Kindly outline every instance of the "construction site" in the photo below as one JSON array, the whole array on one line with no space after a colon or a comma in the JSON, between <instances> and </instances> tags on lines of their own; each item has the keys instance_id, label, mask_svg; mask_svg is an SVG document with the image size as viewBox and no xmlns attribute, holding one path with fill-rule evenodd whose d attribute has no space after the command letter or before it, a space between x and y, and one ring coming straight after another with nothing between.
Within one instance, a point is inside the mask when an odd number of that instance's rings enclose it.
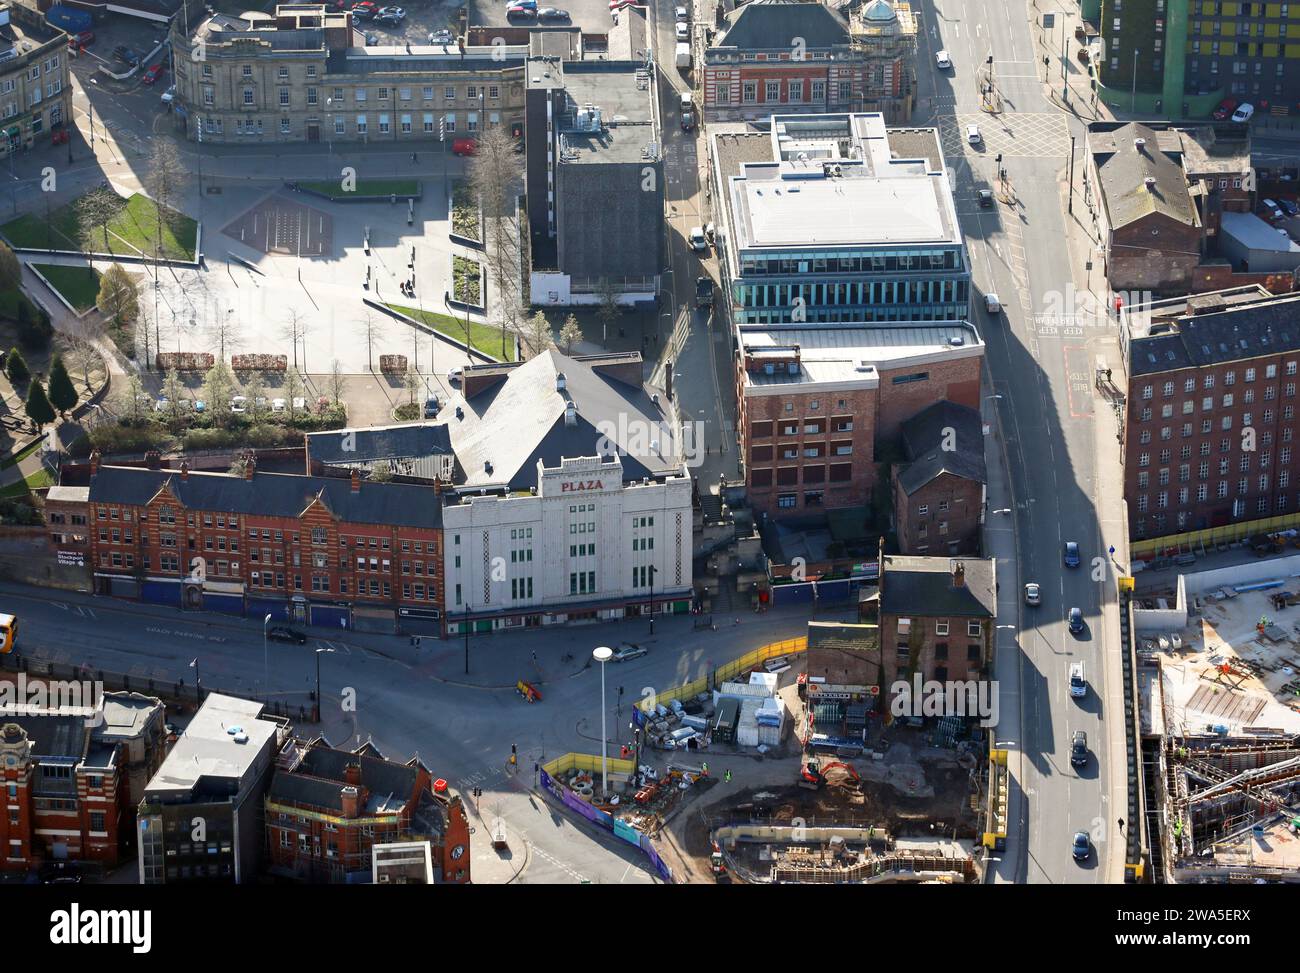
<instances>
[{"instance_id":1,"label":"construction site","mask_svg":"<svg viewBox=\"0 0 1300 973\"><path fill-rule=\"evenodd\" d=\"M1139 663L1138 678L1147 832L1150 837L1152 881L1167 883L1223 883L1300 882L1300 587L1300 558L1291 556L1179 577L1173 584L1141 590L1134 614Z\"/></svg>"}]
</instances>

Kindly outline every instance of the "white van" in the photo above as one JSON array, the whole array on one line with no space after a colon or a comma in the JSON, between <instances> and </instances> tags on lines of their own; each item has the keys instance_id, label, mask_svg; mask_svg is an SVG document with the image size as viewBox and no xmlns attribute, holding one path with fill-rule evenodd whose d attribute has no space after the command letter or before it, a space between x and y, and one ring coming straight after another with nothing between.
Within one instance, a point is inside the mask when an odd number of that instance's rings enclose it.
<instances>
[{"instance_id":1,"label":"white van","mask_svg":"<svg viewBox=\"0 0 1300 973\"><path fill-rule=\"evenodd\" d=\"M1084 697L1087 693L1087 685L1085 673L1084 663L1080 661L1072 664L1069 670L1070 696L1077 698Z\"/></svg>"},{"instance_id":2,"label":"white van","mask_svg":"<svg viewBox=\"0 0 1300 973\"><path fill-rule=\"evenodd\" d=\"M1002 309L999 297L996 293L990 292L985 294L984 299L986 307L986 311L990 314L996 315L1000 313Z\"/></svg>"},{"instance_id":3,"label":"white van","mask_svg":"<svg viewBox=\"0 0 1300 973\"><path fill-rule=\"evenodd\" d=\"M691 66L691 47L689 43L678 43L676 46L675 65L680 70L684 69L689 70Z\"/></svg>"}]
</instances>

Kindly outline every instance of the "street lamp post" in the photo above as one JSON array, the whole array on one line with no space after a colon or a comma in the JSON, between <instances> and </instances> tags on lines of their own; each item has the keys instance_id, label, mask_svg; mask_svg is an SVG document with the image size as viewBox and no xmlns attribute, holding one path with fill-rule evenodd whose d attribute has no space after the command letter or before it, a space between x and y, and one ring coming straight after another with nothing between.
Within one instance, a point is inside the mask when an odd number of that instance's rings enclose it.
<instances>
[{"instance_id":1,"label":"street lamp post","mask_svg":"<svg viewBox=\"0 0 1300 973\"><path fill-rule=\"evenodd\" d=\"M322 654L333 653L335 649L322 647L315 650L316 670L316 682L314 722L319 723L321 719L320 667L320 658Z\"/></svg>"},{"instance_id":2,"label":"street lamp post","mask_svg":"<svg viewBox=\"0 0 1300 973\"><path fill-rule=\"evenodd\" d=\"M462 627L464 635L464 674L469 675L469 647L470 625L470 607L467 600L465 611L465 619Z\"/></svg>"},{"instance_id":3,"label":"street lamp post","mask_svg":"<svg viewBox=\"0 0 1300 973\"><path fill-rule=\"evenodd\" d=\"M263 633L264 661L264 689L269 703L269 665L268 642L268 632L269 626L272 620L272 613L267 613L264 618Z\"/></svg>"},{"instance_id":4,"label":"street lamp post","mask_svg":"<svg viewBox=\"0 0 1300 973\"><path fill-rule=\"evenodd\" d=\"M654 635L655 610L654 605L654 581L657 570L656 565L649 565L650 591L650 604L649 608L650 614L650 636Z\"/></svg>"},{"instance_id":5,"label":"street lamp post","mask_svg":"<svg viewBox=\"0 0 1300 973\"><path fill-rule=\"evenodd\" d=\"M595 649L592 657L601 664L601 722L602 796L608 798L607 759L607 736L606 725L607 711L605 692L605 665L613 655L612 649L603 646Z\"/></svg>"}]
</instances>

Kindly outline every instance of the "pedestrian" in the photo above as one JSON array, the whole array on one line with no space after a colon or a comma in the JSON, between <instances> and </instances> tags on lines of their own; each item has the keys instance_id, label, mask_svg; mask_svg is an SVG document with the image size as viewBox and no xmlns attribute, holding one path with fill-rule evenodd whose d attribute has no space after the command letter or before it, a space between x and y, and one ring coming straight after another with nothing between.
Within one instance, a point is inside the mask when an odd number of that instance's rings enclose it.
<instances>
[{"instance_id":1,"label":"pedestrian","mask_svg":"<svg viewBox=\"0 0 1300 973\"><path fill-rule=\"evenodd\" d=\"M730 783L732 779L732 774L729 768L724 775L724 783Z\"/></svg>"},{"instance_id":2,"label":"pedestrian","mask_svg":"<svg viewBox=\"0 0 1300 973\"><path fill-rule=\"evenodd\" d=\"M707 777L708 773L708 766L707 761L702 763L702 775Z\"/></svg>"},{"instance_id":3,"label":"pedestrian","mask_svg":"<svg viewBox=\"0 0 1300 973\"><path fill-rule=\"evenodd\" d=\"M1121 833L1123 833L1125 825L1124 819L1120 818L1118 821L1118 826Z\"/></svg>"}]
</instances>

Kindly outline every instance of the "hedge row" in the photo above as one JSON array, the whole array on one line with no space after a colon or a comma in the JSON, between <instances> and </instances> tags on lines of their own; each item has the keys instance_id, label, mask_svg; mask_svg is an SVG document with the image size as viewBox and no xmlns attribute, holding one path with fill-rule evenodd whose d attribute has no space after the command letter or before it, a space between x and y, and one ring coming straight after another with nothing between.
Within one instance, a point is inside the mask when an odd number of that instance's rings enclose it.
<instances>
[{"instance_id":1,"label":"hedge row","mask_svg":"<svg viewBox=\"0 0 1300 973\"><path fill-rule=\"evenodd\" d=\"M236 371L274 371L283 372L287 370L288 359L287 355L261 354L237 354L232 357L232 368Z\"/></svg>"},{"instance_id":2,"label":"hedge row","mask_svg":"<svg viewBox=\"0 0 1300 973\"><path fill-rule=\"evenodd\" d=\"M380 355L380 369L382 374L400 374L404 375L408 369L408 360L406 356L402 355Z\"/></svg>"},{"instance_id":3,"label":"hedge row","mask_svg":"<svg viewBox=\"0 0 1300 973\"><path fill-rule=\"evenodd\" d=\"M211 353L189 352L164 353L160 352L156 356L156 367L161 371L173 369L179 372L184 371L208 371L215 365L215 358Z\"/></svg>"}]
</instances>

